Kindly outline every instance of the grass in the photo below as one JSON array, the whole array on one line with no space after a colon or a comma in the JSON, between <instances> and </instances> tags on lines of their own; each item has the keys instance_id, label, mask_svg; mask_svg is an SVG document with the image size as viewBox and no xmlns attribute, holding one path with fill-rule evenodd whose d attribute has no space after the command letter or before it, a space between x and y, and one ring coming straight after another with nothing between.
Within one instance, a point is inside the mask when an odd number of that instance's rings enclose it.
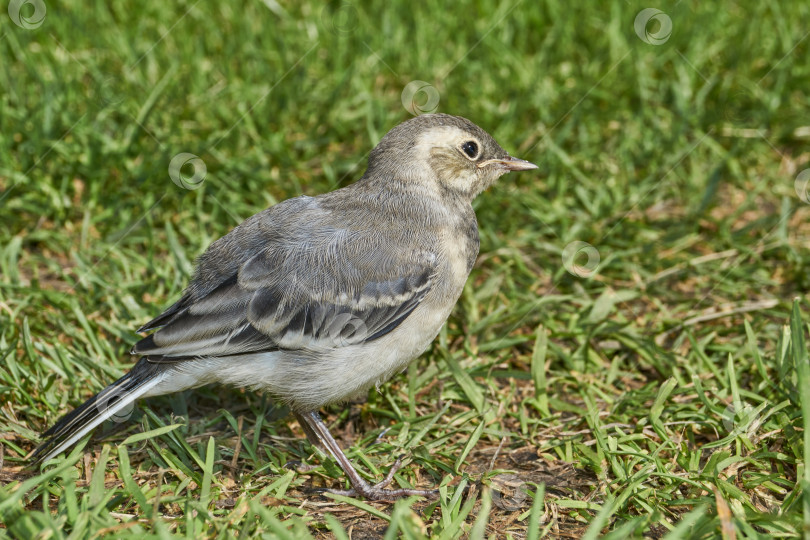
<instances>
[{"instance_id":1,"label":"grass","mask_svg":"<svg viewBox=\"0 0 810 540\"><path fill-rule=\"evenodd\" d=\"M652 6L632 0L582 6L569 2L390 3L383 9L356 4L252 3L49 2L42 26L27 30L0 16L0 443L0 537L85 537L492 538L747 538L800 537L809 530L810 377L806 346L810 207L798 179L810 166L808 6L803 2L713 4L678 2L658 6L672 21L672 34L659 46L643 41L633 27L638 12ZM396 484L439 487L439 501L407 499L392 505L323 494L319 488L345 485L335 463L307 443L299 426L264 395L216 387L145 401L126 422L113 423L66 457L33 472L23 468L40 432L128 369L135 329L178 297L203 249L243 219L285 198L335 189L361 176L369 150L388 129L409 117L401 92L413 80L427 81L440 111L467 116L493 134L510 153L541 164L538 174L509 175L477 200L482 252L458 306L434 345L404 373L362 401L324 411L327 423L365 475L379 479L399 454L406 458ZM202 184L186 190L169 179L169 162L182 151L198 155L207 168ZM663 25L652 20L646 28L655 39Z\"/></svg>"}]
</instances>

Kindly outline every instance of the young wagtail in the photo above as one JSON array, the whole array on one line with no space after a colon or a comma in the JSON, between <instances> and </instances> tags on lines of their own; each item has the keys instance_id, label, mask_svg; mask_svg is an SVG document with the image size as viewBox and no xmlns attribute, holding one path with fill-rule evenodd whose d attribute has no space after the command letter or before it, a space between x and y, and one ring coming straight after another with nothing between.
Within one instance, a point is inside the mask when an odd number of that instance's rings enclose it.
<instances>
[{"instance_id":1,"label":"young wagtail","mask_svg":"<svg viewBox=\"0 0 810 540\"><path fill-rule=\"evenodd\" d=\"M181 298L158 317L139 328L137 332L156 331L139 341L130 351L141 358L130 372L60 420L47 432L32 458L42 462L64 451L101 423L141 398L176 392L215 382L265 391L291 408L312 442L329 450L354 487L342 493L378 500L412 495L429 496L436 492L416 489L385 489L399 465L399 459L382 483L370 485L357 473L319 416L319 408L364 394L401 371L427 348L444 324L461 293L479 251L477 220L470 202L505 173L538 168L534 164L509 156L488 133L464 118L441 114L418 116L391 129L371 152L366 173L353 185L315 197L302 196L282 202L255 215L212 244L198 260L196 274Z\"/></svg>"}]
</instances>

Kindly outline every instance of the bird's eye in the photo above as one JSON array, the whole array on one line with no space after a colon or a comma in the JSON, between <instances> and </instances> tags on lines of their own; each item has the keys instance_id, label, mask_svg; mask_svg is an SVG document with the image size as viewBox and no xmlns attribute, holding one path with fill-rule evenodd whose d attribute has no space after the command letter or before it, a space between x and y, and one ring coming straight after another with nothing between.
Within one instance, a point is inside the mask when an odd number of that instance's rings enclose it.
<instances>
[{"instance_id":1,"label":"bird's eye","mask_svg":"<svg viewBox=\"0 0 810 540\"><path fill-rule=\"evenodd\" d=\"M478 154L478 144L473 141L466 141L461 146L462 151L471 159L475 159Z\"/></svg>"}]
</instances>

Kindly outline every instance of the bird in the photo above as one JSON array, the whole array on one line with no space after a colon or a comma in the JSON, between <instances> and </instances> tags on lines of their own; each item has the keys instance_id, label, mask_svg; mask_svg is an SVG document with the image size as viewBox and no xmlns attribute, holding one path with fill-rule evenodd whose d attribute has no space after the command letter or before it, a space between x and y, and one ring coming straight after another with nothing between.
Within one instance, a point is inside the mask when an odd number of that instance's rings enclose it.
<instances>
[{"instance_id":1,"label":"bird","mask_svg":"<svg viewBox=\"0 0 810 540\"><path fill-rule=\"evenodd\" d=\"M418 115L392 128L370 152L366 171L358 181L322 195L291 198L255 214L212 243L197 260L193 277L178 301L136 331L149 334L135 343L130 352L139 358L130 371L58 421L42 435L42 441L31 455L31 462L41 464L71 447L104 421L132 407L135 400L191 389L214 383L262 391L289 408L312 444L328 450L345 474L352 488L332 492L375 500L393 500L407 496L435 497L436 490L387 488L402 463L398 458L382 481L372 485L361 477L321 419L319 409L363 396L401 371L428 348L440 331L461 294L479 252L479 231L472 201L507 172L537 169L535 164L510 156L489 134L466 118L439 113Z\"/></svg>"}]
</instances>

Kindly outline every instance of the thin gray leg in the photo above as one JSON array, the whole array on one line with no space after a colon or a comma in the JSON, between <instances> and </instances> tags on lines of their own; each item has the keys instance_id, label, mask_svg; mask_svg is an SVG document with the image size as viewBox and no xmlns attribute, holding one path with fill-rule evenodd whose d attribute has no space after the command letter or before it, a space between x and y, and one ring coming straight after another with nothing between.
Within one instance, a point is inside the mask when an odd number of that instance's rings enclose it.
<instances>
[{"instance_id":1,"label":"thin gray leg","mask_svg":"<svg viewBox=\"0 0 810 540\"><path fill-rule=\"evenodd\" d=\"M384 489L393 479L394 474L401 466L401 460L398 458L382 482L372 485L365 481L359 474L345 455L316 411L304 413L294 413L304 428L308 438L311 442L325 448L335 459L348 478L352 486L351 490L328 490L329 492L341 495L352 496L360 495L370 500L391 500L409 496L437 497L437 490L399 489Z\"/></svg>"}]
</instances>

